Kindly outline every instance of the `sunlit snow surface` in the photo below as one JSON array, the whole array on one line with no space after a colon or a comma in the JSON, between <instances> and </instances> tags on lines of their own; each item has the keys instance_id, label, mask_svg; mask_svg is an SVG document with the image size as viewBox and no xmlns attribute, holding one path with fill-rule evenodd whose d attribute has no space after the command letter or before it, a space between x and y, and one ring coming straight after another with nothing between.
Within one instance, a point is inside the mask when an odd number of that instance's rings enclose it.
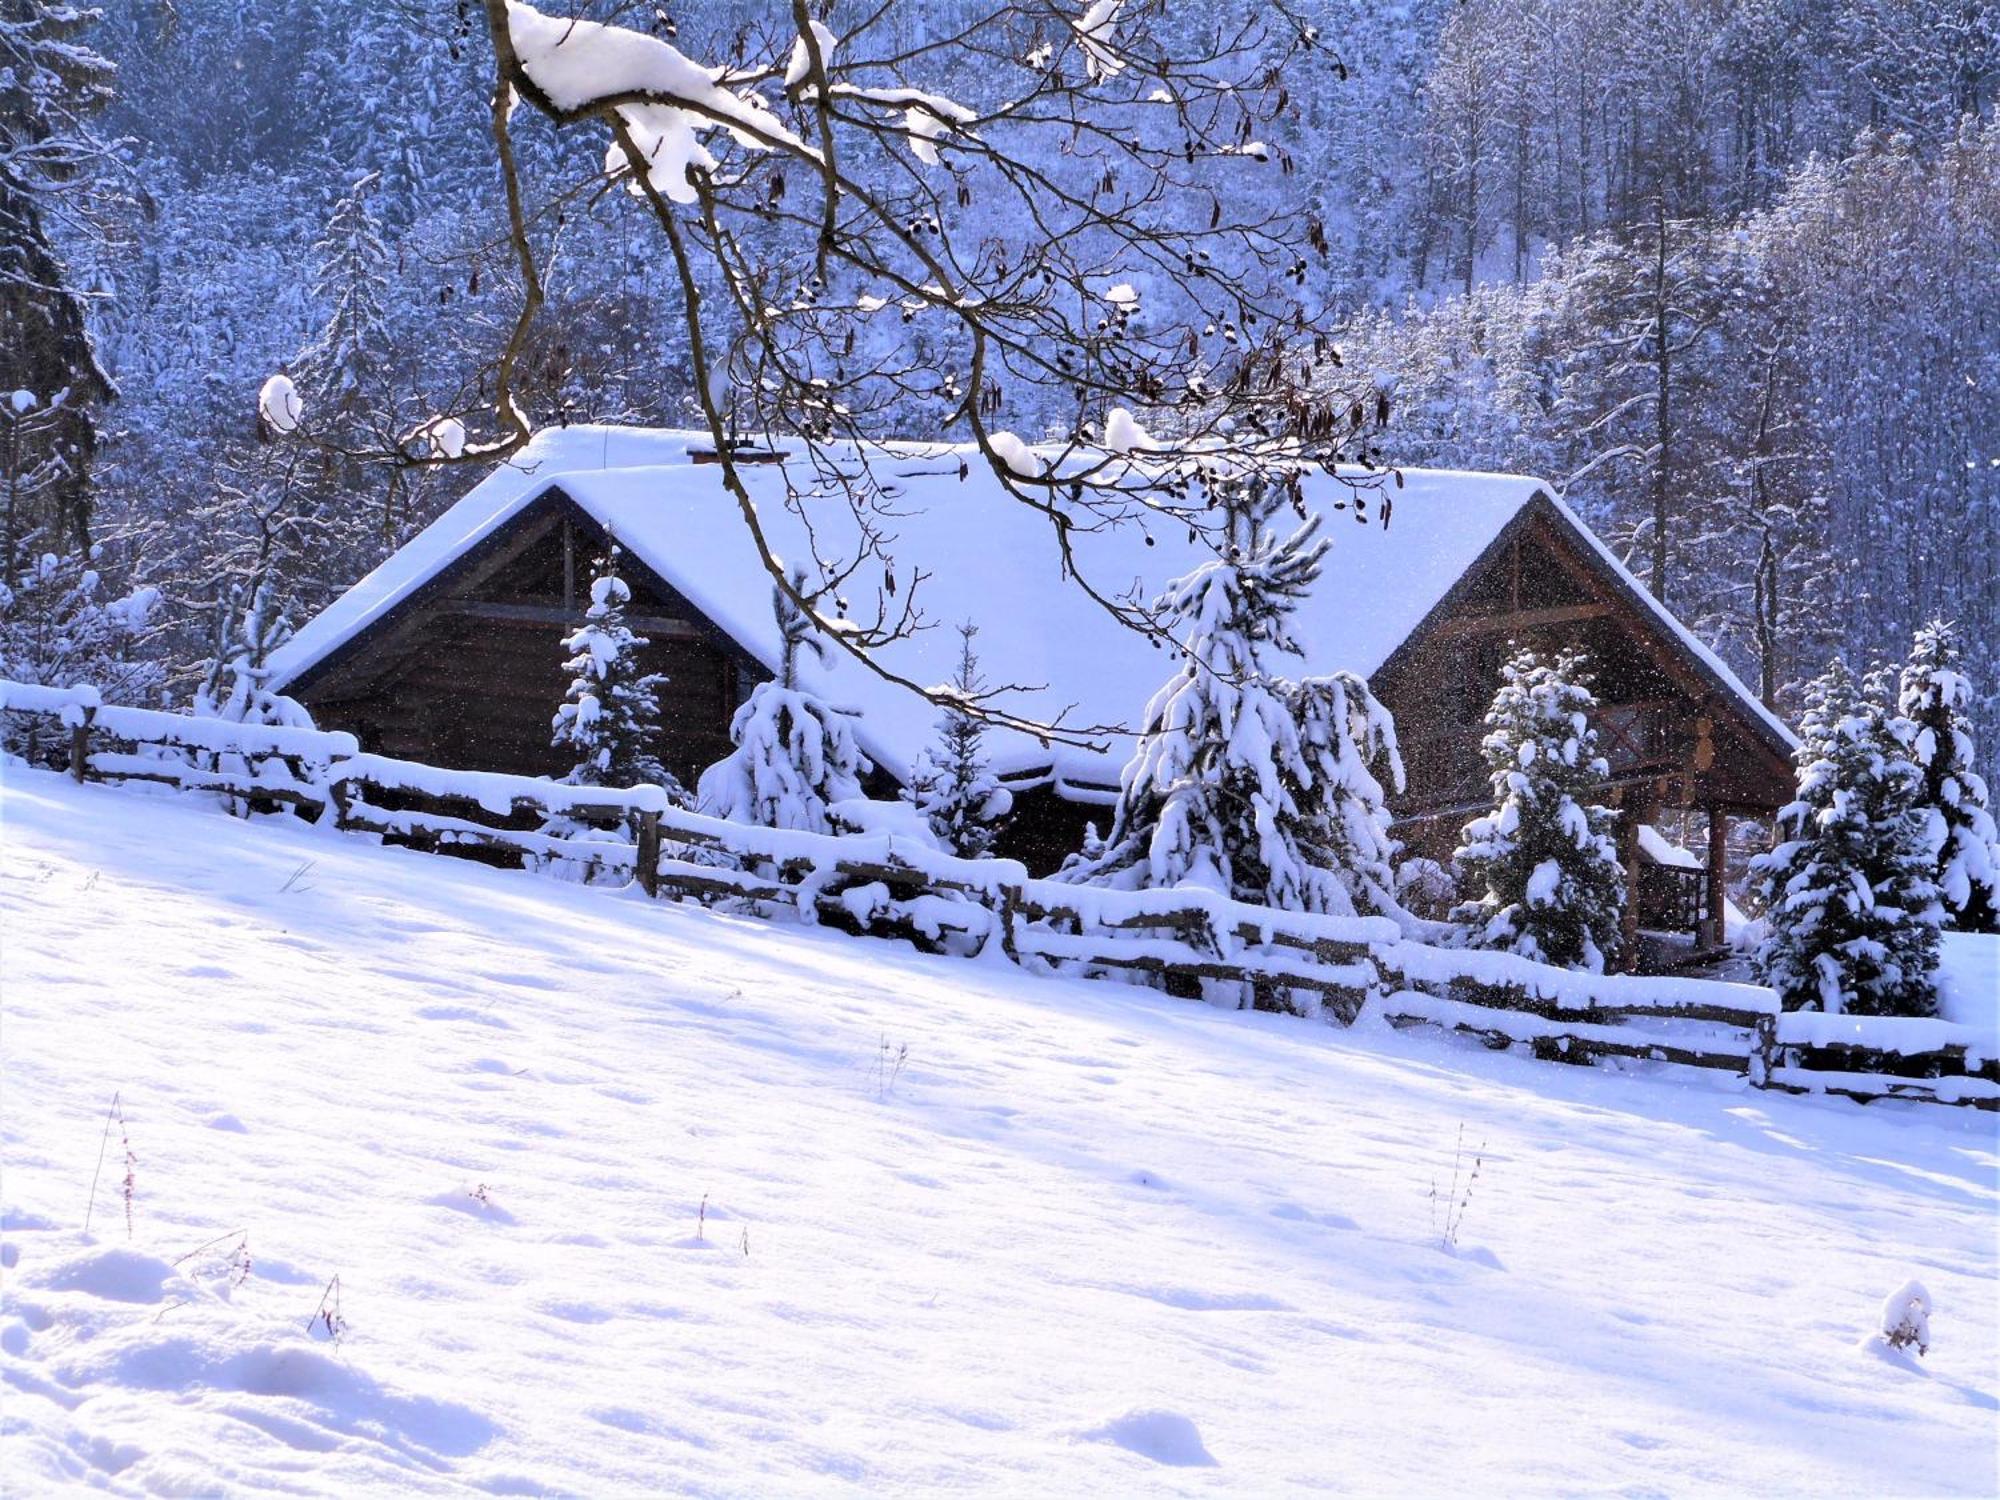
<instances>
[{"instance_id":1,"label":"sunlit snow surface","mask_svg":"<svg viewBox=\"0 0 2000 1500\"><path fill-rule=\"evenodd\" d=\"M25 1495L88 1482L118 1493L1044 1494L1521 1493L1982 1494L1996 1491L1995 1117L1975 1112L1768 1097L1677 1071L1630 1077L1493 1054L1437 1038L1225 1013L1124 987L1035 979L1002 967L626 898L13 770L1 795L5 1142L0 1489ZM1933 1346L1923 1361L1864 1349L1885 1295L1913 1276L1931 1292ZM1460 1129L1481 1164L1453 1254L1442 1248L1429 1192L1448 1183ZM114 1091L136 1163L129 1238L120 1129L112 1125L88 1241L80 1232ZM337 1345L304 1329L336 1273L347 1330ZM227 1252L245 1228L252 1272L234 1289Z\"/></svg>"}]
</instances>

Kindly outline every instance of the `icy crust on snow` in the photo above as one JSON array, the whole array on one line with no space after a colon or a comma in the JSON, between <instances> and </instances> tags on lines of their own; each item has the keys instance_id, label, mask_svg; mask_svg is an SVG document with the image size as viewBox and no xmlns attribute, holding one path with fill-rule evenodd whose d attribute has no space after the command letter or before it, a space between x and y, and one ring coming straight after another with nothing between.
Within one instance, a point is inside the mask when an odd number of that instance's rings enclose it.
<instances>
[{"instance_id":1,"label":"icy crust on snow","mask_svg":"<svg viewBox=\"0 0 2000 1500\"><path fill-rule=\"evenodd\" d=\"M546 431L304 628L272 658L275 691L368 627L551 488L560 490L772 671L781 647L769 604L771 583L714 465L692 463L690 449L709 447L705 434L580 426ZM892 535L899 564L927 572L918 602L941 627L972 611L988 676L1033 690L1009 696L1008 707L1079 728L1136 725L1169 664L1144 638L1119 626L1063 576L1061 554L1048 521L1009 496L981 453L952 445L904 445L868 450L869 467L892 492L894 516L870 518ZM1499 533L1545 487L1525 477L1408 470L1394 495L1393 523L1355 524L1348 487L1321 473L1306 477L1306 503L1323 512L1333 543L1322 580L1299 613L1300 675L1376 671ZM913 756L932 739L936 706L830 650L825 663L802 662L804 683L835 707L858 713L855 732L869 758L905 780ZM1150 597L1202 559L1181 521L1135 502L1130 524L1070 534L1081 566L1107 592ZM795 452L790 465L745 465L740 471L778 556L792 563L812 556L805 525L786 505L787 468L825 550L852 555L857 534L844 497L812 493L815 479L798 443L774 442ZM1133 747L1131 734L1081 735L1086 744L1046 744L1023 732L996 730L988 736L995 774L1115 788ZM957 635L934 627L879 652L886 665L915 683L947 682L956 663ZM863 467L855 449L832 444L824 455L848 473ZM1048 461L1023 443L1008 465L1042 473Z\"/></svg>"}]
</instances>

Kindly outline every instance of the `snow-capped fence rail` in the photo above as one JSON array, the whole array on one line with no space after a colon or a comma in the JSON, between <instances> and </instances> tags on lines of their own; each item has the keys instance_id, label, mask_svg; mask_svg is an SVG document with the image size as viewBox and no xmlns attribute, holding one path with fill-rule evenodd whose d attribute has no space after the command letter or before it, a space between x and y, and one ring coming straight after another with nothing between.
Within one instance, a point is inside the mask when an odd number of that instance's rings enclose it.
<instances>
[{"instance_id":1,"label":"snow-capped fence rail","mask_svg":"<svg viewBox=\"0 0 2000 1500\"><path fill-rule=\"evenodd\" d=\"M1183 995L1214 993L1325 1013L1345 1023L1365 1013L1398 1025L1433 1025L1557 1058L1626 1057L1723 1070L1761 1087L1871 1099L1901 1097L2000 1109L2000 1064L1978 1032L1942 1021L1784 1013L1767 988L1677 977L1578 974L1504 954L1433 946L1381 918L1339 918L1256 907L1197 890L1113 891L1034 879L1015 861L958 859L895 833L820 835L747 826L673 808L661 788L579 788L539 778L446 769L365 753L347 733L257 725L102 704L93 688L50 689L0 680L0 710L35 725L34 742L78 780L137 781L218 794L235 810L288 811L331 827L381 836L420 849L506 859L633 881L649 896L739 904L870 934L908 938L933 949L1092 976L1146 976Z\"/></svg>"}]
</instances>

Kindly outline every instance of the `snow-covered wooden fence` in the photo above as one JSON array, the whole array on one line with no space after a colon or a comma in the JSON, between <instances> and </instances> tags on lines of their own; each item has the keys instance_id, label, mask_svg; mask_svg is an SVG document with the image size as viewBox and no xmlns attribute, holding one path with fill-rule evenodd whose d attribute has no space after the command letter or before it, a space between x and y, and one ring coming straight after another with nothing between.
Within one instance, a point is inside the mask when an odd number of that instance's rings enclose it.
<instances>
[{"instance_id":1,"label":"snow-covered wooden fence","mask_svg":"<svg viewBox=\"0 0 2000 1500\"><path fill-rule=\"evenodd\" d=\"M1627 1057L1724 1070L1761 1087L1872 1098L1903 1097L2000 1109L2000 1065L1975 1031L1943 1021L1785 1013L1765 987L1676 977L1578 974L1504 954L1434 946L1383 919L1327 917L1251 906L1198 890L1114 892L1031 878L1015 861L957 859L896 834L815 835L727 823L673 807L659 787L605 790L505 774L451 770L362 753L350 734L237 723L99 703L91 688L51 689L0 681L0 710L27 718L76 780L148 782L220 795L237 809L281 811L423 849L548 865L637 885L649 896L744 905L966 955L990 955L1063 972L1156 980L1182 995L1225 994L1354 1021L1364 1014L1399 1026L1429 1024L1557 1058Z\"/></svg>"}]
</instances>

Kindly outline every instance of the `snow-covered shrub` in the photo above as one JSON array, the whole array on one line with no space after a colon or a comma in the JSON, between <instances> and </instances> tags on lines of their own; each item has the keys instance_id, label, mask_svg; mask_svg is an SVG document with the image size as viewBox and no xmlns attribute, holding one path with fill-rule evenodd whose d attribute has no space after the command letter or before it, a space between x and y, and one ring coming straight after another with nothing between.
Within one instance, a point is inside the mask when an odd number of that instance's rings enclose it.
<instances>
[{"instance_id":1,"label":"snow-covered shrub","mask_svg":"<svg viewBox=\"0 0 2000 1500\"><path fill-rule=\"evenodd\" d=\"M1171 585L1157 607L1181 628L1185 666L1151 700L1102 851L1067 862L1057 879L1127 889L1198 885L1241 900L1286 909L1322 910L1347 899L1338 882L1312 864L1312 832L1298 796L1311 777L1297 722L1293 685L1270 673L1269 652L1299 653L1290 619L1319 573L1326 546L1313 516L1286 534L1273 528L1288 495L1281 487L1256 478L1218 485L1227 527L1222 554Z\"/></svg>"},{"instance_id":2,"label":"snow-covered shrub","mask_svg":"<svg viewBox=\"0 0 2000 1500\"><path fill-rule=\"evenodd\" d=\"M34 685L65 687L83 684L98 687L104 702L140 703L159 694L165 676L159 664L137 655L161 602L158 589L140 585L119 597L107 598L98 564L103 549L94 546L86 553L44 553L27 562L9 582L0 582L0 677ZM24 716L0 715L0 742L9 754L20 754L35 762L55 764L66 754L67 736L58 749L44 722Z\"/></svg>"},{"instance_id":3,"label":"snow-covered shrub","mask_svg":"<svg viewBox=\"0 0 2000 1500\"><path fill-rule=\"evenodd\" d=\"M202 683L194 694L194 713L249 724L315 728L307 708L289 697L272 692L267 685L271 672L268 659L289 640L294 631L287 614L273 606L269 581L234 588L218 612L215 647Z\"/></svg>"},{"instance_id":4,"label":"snow-covered shrub","mask_svg":"<svg viewBox=\"0 0 2000 1500\"><path fill-rule=\"evenodd\" d=\"M1931 836L1937 849L1935 880L1948 925L1959 930L1989 933L2000 932L2000 845L1984 779L1975 772L1976 752L1970 720L1972 687L1961 669L1961 650L1955 629L1944 621L1935 621L1917 630L1911 655L1901 674L1898 699L1908 753L1922 775L1921 803L1932 820Z\"/></svg>"},{"instance_id":5,"label":"snow-covered shrub","mask_svg":"<svg viewBox=\"0 0 2000 1500\"><path fill-rule=\"evenodd\" d=\"M1933 1015L1941 913L1932 879L1935 857L1929 813L1919 803L1923 779L1902 744L1909 732L1864 692L1843 660L1837 659L1809 687L1797 753L1797 796L1777 814L1775 848L1751 862L1757 895L1765 909L1767 930L1756 960L1761 973L1789 1009L1818 1009L1834 1014Z\"/></svg>"},{"instance_id":6,"label":"snow-covered shrub","mask_svg":"<svg viewBox=\"0 0 2000 1500\"><path fill-rule=\"evenodd\" d=\"M221 718L240 723L310 729L315 727L308 709L293 699L269 689L270 657L294 634L288 615L273 606L268 579L235 586L217 612L215 647L203 680L194 693L193 710L197 715ZM191 751L192 762L212 769L255 772L261 768L243 754ZM224 797L230 812L242 814L247 807L234 797ZM307 781L324 772L323 767L300 767Z\"/></svg>"},{"instance_id":7,"label":"snow-covered shrub","mask_svg":"<svg viewBox=\"0 0 2000 1500\"><path fill-rule=\"evenodd\" d=\"M1011 810L1012 797L991 772L983 750L984 722L973 714L957 706L948 709L939 721L937 742L919 753L903 796L919 810L941 846L960 857L979 858L989 851L996 835L996 822ZM973 705L985 690L973 644L978 628L970 623L960 626L962 648L952 687L960 702Z\"/></svg>"},{"instance_id":8,"label":"snow-covered shrub","mask_svg":"<svg viewBox=\"0 0 2000 1500\"><path fill-rule=\"evenodd\" d=\"M870 770L845 717L800 685L797 669L799 651L823 652L823 645L811 636L812 624L784 588L774 588L774 605L783 646L779 677L757 685L733 718L729 731L735 750L701 774L696 792L699 810L709 815L761 826L821 833L833 831L829 805L864 797L860 779ZM803 574L793 574L793 588L803 588Z\"/></svg>"},{"instance_id":9,"label":"snow-covered shrub","mask_svg":"<svg viewBox=\"0 0 2000 1500\"><path fill-rule=\"evenodd\" d=\"M568 655L563 665L572 680L551 724L553 746L576 757L564 780L567 784L626 788L643 784L662 785L676 801L685 800L681 787L656 756L660 735L658 695L667 677L641 671L637 653L650 642L627 628L624 618L632 593L617 572L619 549L615 545L596 561L584 623L561 642Z\"/></svg>"},{"instance_id":10,"label":"snow-covered shrub","mask_svg":"<svg viewBox=\"0 0 2000 1500\"><path fill-rule=\"evenodd\" d=\"M1904 1283L1886 1298L1881 1309L1880 1328L1882 1338L1892 1349L1902 1349L1914 1345L1919 1355L1927 1354L1932 1340L1929 1322L1934 1306L1930 1295L1922 1283L1913 1279Z\"/></svg>"},{"instance_id":11,"label":"snow-covered shrub","mask_svg":"<svg viewBox=\"0 0 2000 1500\"><path fill-rule=\"evenodd\" d=\"M1493 810L1467 824L1453 862L1463 883L1482 893L1453 912L1477 946L1502 949L1558 966L1601 972L1617 949L1625 896L1624 872L1612 832L1615 813L1591 800L1609 772L1588 718L1597 703L1584 678L1581 657L1564 652L1551 664L1522 649L1503 666L1501 684L1486 718L1482 748L1494 801Z\"/></svg>"}]
</instances>

